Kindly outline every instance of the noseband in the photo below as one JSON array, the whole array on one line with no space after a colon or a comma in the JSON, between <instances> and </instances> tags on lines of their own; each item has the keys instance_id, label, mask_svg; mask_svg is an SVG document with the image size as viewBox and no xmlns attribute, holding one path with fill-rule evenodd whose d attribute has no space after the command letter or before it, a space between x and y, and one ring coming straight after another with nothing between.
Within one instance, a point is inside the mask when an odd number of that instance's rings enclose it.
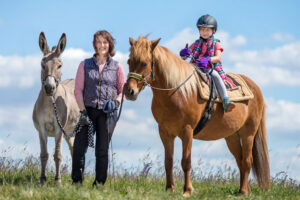
<instances>
[{"instance_id":1,"label":"noseband","mask_svg":"<svg viewBox=\"0 0 300 200\"><path fill-rule=\"evenodd\" d=\"M45 82L48 77L53 77L55 81L56 85L57 88L61 80L60 78L58 79L56 79L56 77L52 75L47 75L42 81L43 86Z\"/></svg>"}]
</instances>

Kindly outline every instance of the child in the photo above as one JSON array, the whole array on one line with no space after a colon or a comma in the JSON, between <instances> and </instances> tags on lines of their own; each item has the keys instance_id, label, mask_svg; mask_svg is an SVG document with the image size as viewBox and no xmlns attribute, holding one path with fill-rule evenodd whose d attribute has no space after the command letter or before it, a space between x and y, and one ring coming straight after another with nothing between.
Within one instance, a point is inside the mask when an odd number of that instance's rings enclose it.
<instances>
[{"instance_id":1,"label":"child","mask_svg":"<svg viewBox=\"0 0 300 200\"><path fill-rule=\"evenodd\" d=\"M214 17L207 14L200 17L197 22L197 27L200 33L200 39L196 40L189 48L187 44L186 47L180 51L180 55L184 60L189 57L192 57L190 62L198 65L204 72L208 72L211 67L211 64L213 64L215 68L211 74L220 95L223 101L223 106L226 113L230 111L236 106L229 99L224 82L223 81L226 77L226 75L222 68L221 59L221 53L223 49L220 44L220 41L213 36L217 29L217 22Z\"/></svg>"}]
</instances>

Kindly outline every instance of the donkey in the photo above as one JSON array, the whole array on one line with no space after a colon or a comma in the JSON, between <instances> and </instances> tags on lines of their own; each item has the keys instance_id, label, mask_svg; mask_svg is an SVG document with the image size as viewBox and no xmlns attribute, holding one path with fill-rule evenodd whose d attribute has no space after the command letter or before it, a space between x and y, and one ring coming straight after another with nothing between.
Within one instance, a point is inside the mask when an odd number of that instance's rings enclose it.
<instances>
[{"instance_id":1,"label":"donkey","mask_svg":"<svg viewBox=\"0 0 300 200\"><path fill-rule=\"evenodd\" d=\"M56 48L55 45L50 52L44 33L41 31L39 38L39 47L43 53L43 57L41 61L41 86L42 86L35 104L33 112L33 119L34 125L39 134L41 153L40 151L41 167L41 171L40 182L43 186L46 180L45 170L48 159L47 142L48 137L55 137L55 148L54 159L56 167L56 174L55 178L57 185L61 185L61 181L60 166L62 158L61 147L62 149L62 132L56 120L52 103L51 96L53 96L57 106L58 117L64 129L68 132L72 132L79 119L80 113L74 94L74 89L75 83L74 79L68 79L60 82L61 79L62 61L60 57L64 50L66 45L66 35L63 33ZM73 149L74 137L69 138L65 137L69 147L71 155L73 154Z\"/></svg>"}]
</instances>

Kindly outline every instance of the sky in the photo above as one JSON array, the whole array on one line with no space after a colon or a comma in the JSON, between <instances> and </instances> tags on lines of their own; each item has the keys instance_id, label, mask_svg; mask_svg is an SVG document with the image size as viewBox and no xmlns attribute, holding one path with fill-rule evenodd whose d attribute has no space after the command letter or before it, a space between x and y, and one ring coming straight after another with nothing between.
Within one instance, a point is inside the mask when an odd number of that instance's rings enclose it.
<instances>
[{"instance_id":1,"label":"sky","mask_svg":"<svg viewBox=\"0 0 300 200\"><path fill-rule=\"evenodd\" d=\"M80 61L93 55L92 39L95 32L101 29L108 30L116 40L116 58L128 74L129 37L135 38L148 34L151 40L161 38L160 45L165 46L177 55L180 49L196 40L199 36L195 25L198 18L206 13L212 15L218 20L218 30L215 37L220 39L223 47L222 59L224 71L244 74L254 80L262 91L267 107L267 124L271 169L272 176L284 171L292 178L300 180L300 34L300 15L298 11L300 2L295 0L286 1L274 0L261 1L257 0L197 1L161 0L143 1L139 0L115 1L59 1L55 0L47 1L21 1L14 0L0 2L0 155L15 158L22 158L28 155L38 156L40 152L38 134L33 125L31 113L41 87L40 75L42 54L38 45L38 37L41 31L45 33L49 46L56 45L62 33L67 34L67 46L62 55L63 63L63 79L74 78ZM138 101L133 102L125 101L123 111L112 138L115 161L129 167L139 165L146 155L163 163L164 150L158 134L157 125L151 113L152 91L148 88L139 95ZM221 166L225 164L237 168L233 157L227 149L224 139L215 141L193 141L192 166L196 167L200 159L208 168ZM175 145L175 159L181 160L181 142L176 138ZM49 138L48 143L48 152L53 155L54 139ZM64 141L63 154L64 159L70 159L68 147ZM94 159L94 151L90 148L87 155L90 160Z\"/></svg>"}]
</instances>

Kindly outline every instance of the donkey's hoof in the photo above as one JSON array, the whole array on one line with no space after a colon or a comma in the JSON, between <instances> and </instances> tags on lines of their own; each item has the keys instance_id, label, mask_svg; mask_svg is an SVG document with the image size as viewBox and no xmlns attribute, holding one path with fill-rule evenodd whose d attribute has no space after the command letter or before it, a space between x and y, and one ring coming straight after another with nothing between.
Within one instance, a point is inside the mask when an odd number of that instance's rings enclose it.
<instances>
[{"instance_id":1,"label":"donkey's hoof","mask_svg":"<svg viewBox=\"0 0 300 200\"><path fill-rule=\"evenodd\" d=\"M55 178L56 186L60 187L61 185L61 178Z\"/></svg>"},{"instance_id":2,"label":"donkey's hoof","mask_svg":"<svg viewBox=\"0 0 300 200\"><path fill-rule=\"evenodd\" d=\"M46 181L46 177L40 177L40 184L43 185L44 185Z\"/></svg>"}]
</instances>

